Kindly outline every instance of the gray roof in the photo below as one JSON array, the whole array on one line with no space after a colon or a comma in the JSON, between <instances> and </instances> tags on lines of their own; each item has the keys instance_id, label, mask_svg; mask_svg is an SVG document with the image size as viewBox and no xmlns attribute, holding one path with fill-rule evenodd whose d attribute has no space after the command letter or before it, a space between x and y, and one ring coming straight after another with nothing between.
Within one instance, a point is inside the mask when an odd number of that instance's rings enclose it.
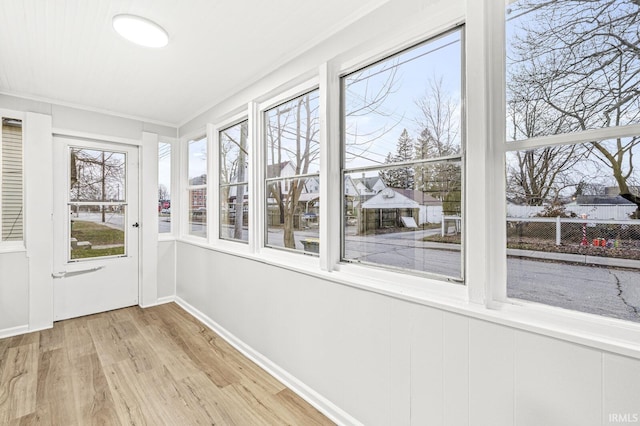
<instances>
[{"instance_id":1,"label":"gray roof","mask_svg":"<svg viewBox=\"0 0 640 426\"><path fill-rule=\"evenodd\" d=\"M578 195L576 199L576 204L581 205L632 205L635 204L627 200L619 195L612 196L602 195Z\"/></svg>"}]
</instances>

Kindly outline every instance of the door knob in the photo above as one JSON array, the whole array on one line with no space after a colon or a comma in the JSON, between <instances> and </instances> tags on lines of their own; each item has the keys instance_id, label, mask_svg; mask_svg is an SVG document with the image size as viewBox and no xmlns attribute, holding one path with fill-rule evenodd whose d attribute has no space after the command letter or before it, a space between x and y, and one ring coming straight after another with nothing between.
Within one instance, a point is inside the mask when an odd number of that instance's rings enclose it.
<instances>
[{"instance_id":1,"label":"door knob","mask_svg":"<svg viewBox=\"0 0 640 426\"><path fill-rule=\"evenodd\" d=\"M132 227L136 228L140 228L138 227L140 226L138 222L135 222L132 226Z\"/></svg>"}]
</instances>

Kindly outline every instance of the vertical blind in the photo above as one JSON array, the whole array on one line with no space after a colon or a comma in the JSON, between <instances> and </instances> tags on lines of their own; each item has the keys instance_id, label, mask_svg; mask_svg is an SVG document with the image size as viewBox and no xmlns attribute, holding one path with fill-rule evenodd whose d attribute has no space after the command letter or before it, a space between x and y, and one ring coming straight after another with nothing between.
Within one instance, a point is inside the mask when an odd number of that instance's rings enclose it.
<instances>
[{"instance_id":1,"label":"vertical blind","mask_svg":"<svg viewBox=\"0 0 640 426\"><path fill-rule=\"evenodd\" d=\"M0 216L2 223L2 241L23 241L23 160L22 137L22 121L13 119L2 118L2 143L0 147L0 159L1 181L0 192L1 196L0 205Z\"/></svg>"}]
</instances>

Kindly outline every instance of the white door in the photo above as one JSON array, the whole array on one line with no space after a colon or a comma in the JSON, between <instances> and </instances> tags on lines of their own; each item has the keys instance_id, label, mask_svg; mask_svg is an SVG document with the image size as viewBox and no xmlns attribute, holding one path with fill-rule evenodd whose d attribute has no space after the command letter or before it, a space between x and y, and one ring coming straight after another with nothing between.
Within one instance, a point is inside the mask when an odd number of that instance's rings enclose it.
<instances>
[{"instance_id":1,"label":"white door","mask_svg":"<svg viewBox=\"0 0 640 426\"><path fill-rule=\"evenodd\" d=\"M134 146L69 138L55 137L54 142L54 260L53 268L54 286L54 320L61 320L138 304L139 253L138 216L138 148Z\"/></svg>"}]
</instances>

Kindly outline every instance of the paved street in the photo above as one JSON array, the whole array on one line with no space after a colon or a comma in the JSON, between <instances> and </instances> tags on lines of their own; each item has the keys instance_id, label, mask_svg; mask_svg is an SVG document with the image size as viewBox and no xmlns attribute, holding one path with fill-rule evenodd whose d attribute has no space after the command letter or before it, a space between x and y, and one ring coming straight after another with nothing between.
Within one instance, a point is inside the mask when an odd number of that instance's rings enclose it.
<instances>
[{"instance_id":1,"label":"paved street","mask_svg":"<svg viewBox=\"0 0 640 426\"><path fill-rule=\"evenodd\" d=\"M508 297L516 298L579 311L640 322L640 270L629 270L527 259L509 258L507 262L508 278ZM459 276L461 258L459 250L441 249L453 246L419 241L416 248L416 241L430 233L439 233L439 230L385 234L374 236L347 235L346 253L349 258L408 268L423 269L439 274L450 276Z\"/></svg>"},{"instance_id":2,"label":"paved street","mask_svg":"<svg viewBox=\"0 0 640 426\"><path fill-rule=\"evenodd\" d=\"M508 296L570 309L617 318L640 322L640 271L624 270L593 266L542 262L533 260L509 259L507 264L509 285Z\"/></svg>"}]
</instances>

